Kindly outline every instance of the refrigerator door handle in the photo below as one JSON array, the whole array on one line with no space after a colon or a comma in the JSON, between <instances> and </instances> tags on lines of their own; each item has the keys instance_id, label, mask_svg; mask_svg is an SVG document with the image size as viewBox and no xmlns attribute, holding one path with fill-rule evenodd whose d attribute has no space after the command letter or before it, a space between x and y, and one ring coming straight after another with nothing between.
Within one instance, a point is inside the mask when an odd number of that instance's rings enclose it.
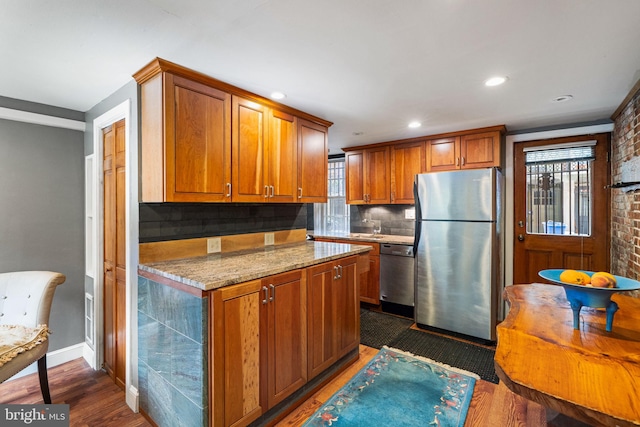
<instances>
[{"instance_id":1,"label":"refrigerator door handle","mask_svg":"<svg viewBox=\"0 0 640 427\"><path fill-rule=\"evenodd\" d=\"M420 239L422 225L421 210L420 201L418 195L418 189L417 180L415 180L413 188L414 193L415 213L415 234L413 248L413 256L415 257L417 253L418 244Z\"/></svg>"}]
</instances>

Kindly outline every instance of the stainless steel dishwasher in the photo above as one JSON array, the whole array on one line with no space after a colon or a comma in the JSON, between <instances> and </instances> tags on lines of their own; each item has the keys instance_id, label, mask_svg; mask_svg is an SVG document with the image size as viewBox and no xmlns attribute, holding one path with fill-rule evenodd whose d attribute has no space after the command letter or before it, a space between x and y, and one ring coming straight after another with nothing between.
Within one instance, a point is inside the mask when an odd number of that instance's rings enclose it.
<instances>
[{"instance_id":1,"label":"stainless steel dishwasher","mask_svg":"<svg viewBox=\"0 0 640 427\"><path fill-rule=\"evenodd\" d=\"M414 307L414 261L413 246L397 244L381 244L380 251L380 298L382 302L397 304L410 307Z\"/></svg>"}]
</instances>

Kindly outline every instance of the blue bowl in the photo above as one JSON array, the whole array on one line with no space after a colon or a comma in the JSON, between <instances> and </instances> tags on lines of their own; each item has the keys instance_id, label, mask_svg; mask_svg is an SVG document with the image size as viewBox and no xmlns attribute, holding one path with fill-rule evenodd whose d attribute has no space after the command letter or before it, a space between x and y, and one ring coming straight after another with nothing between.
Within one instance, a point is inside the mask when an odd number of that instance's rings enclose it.
<instances>
[{"instance_id":1,"label":"blue bowl","mask_svg":"<svg viewBox=\"0 0 640 427\"><path fill-rule=\"evenodd\" d=\"M618 308L617 304L611 300L611 296L615 293L640 289L640 282L632 279L614 275L618 285L614 288L601 288L567 283L560 280L559 276L566 269L550 269L539 271L539 276L549 281L563 286L567 299L570 303L574 316L574 329L579 329L579 313L582 306L586 306L596 308L606 308L607 316L606 331L610 332L612 327L613 317ZM592 276L594 272L582 270L577 270Z\"/></svg>"}]
</instances>

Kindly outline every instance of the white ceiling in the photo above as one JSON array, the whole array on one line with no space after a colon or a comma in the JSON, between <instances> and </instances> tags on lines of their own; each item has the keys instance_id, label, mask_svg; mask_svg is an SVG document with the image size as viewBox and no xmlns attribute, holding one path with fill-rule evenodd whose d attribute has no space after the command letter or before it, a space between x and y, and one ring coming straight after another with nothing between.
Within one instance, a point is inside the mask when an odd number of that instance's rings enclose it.
<instances>
[{"instance_id":1,"label":"white ceiling","mask_svg":"<svg viewBox=\"0 0 640 427\"><path fill-rule=\"evenodd\" d=\"M608 119L640 77L640 0L181 0L0 0L0 95L82 111L86 111L130 81L133 73L157 56L262 95L278 90L287 94L284 103L334 122L330 132L331 153L343 147L506 123L509 131ZM508 75L508 83L489 89L482 82L492 75ZM553 103L552 98L568 94L574 97L570 102ZM410 120L422 121L422 128L407 129Z\"/></svg>"}]
</instances>

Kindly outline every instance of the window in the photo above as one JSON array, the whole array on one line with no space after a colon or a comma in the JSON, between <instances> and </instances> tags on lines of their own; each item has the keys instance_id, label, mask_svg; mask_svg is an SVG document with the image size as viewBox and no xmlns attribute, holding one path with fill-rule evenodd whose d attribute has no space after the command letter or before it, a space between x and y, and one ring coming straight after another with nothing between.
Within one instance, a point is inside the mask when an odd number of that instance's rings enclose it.
<instances>
[{"instance_id":1,"label":"window","mask_svg":"<svg viewBox=\"0 0 640 427\"><path fill-rule=\"evenodd\" d=\"M528 151L525 148L526 174L527 233L556 234L582 236L589 236L591 232L592 208L592 163L594 159L595 141L582 141L584 142L537 147Z\"/></svg>"},{"instance_id":2,"label":"window","mask_svg":"<svg viewBox=\"0 0 640 427\"><path fill-rule=\"evenodd\" d=\"M350 229L350 212L349 207L346 203L345 161L343 157L338 159L330 159L328 166L328 194L327 203L319 204L314 204L314 228L316 232L321 233L331 232L334 233L349 233Z\"/></svg>"}]
</instances>

